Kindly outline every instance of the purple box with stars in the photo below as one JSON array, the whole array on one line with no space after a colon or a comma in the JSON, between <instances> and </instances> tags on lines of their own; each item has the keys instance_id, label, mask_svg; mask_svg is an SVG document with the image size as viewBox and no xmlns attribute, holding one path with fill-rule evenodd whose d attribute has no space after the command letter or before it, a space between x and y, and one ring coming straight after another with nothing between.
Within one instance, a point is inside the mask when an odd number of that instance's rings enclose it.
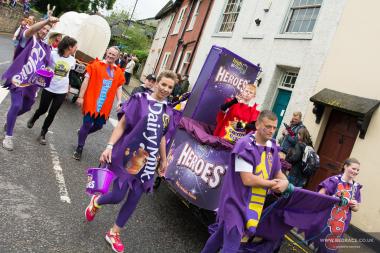
<instances>
[{"instance_id":1,"label":"purple box with stars","mask_svg":"<svg viewBox=\"0 0 380 253\"><path fill-rule=\"evenodd\" d=\"M165 175L170 185L182 196L197 207L209 210L216 210L219 198L219 194L225 173L228 168L229 150L211 147L200 143L190 134L184 130L177 128L169 152L168 158L169 164L168 169ZM206 60L195 84L183 114L185 116L209 125L215 126L217 113L227 97L232 97L242 90L244 84L254 83L260 68L223 47L213 46Z\"/></svg>"}]
</instances>

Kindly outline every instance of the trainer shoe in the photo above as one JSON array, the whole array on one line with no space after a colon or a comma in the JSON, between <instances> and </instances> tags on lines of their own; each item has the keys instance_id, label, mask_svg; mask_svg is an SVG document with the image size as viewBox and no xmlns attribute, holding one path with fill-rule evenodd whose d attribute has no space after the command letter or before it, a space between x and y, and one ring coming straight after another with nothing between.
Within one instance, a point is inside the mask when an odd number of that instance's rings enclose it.
<instances>
[{"instance_id":1,"label":"trainer shoe","mask_svg":"<svg viewBox=\"0 0 380 253\"><path fill-rule=\"evenodd\" d=\"M72 157L77 160L80 161L81 159L83 148L79 147L77 147Z\"/></svg>"},{"instance_id":2,"label":"trainer shoe","mask_svg":"<svg viewBox=\"0 0 380 253\"><path fill-rule=\"evenodd\" d=\"M12 136L5 135L5 136L2 143L3 148L9 151L12 151L14 147Z\"/></svg>"},{"instance_id":3,"label":"trainer shoe","mask_svg":"<svg viewBox=\"0 0 380 253\"><path fill-rule=\"evenodd\" d=\"M96 195L93 195L88 206L87 207L85 211L85 216L87 220L87 221L91 222L95 217L96 213L99 209L100 207L94 202L100 197Z\"/></svg>"},{"instance_id":4,"label":"trainer shoe","mask_svg":"<svg viewBox=\"0 0 380 253\"><path fill-rule=\"evenodd\" d=\"M110 244L114 252L121 253L125 252L124 251L124 246L121 241L120 238L120 234L118 233L113 232L111 228L107 233L105 237L106 241Z\"/></svg>"}]
</instances>

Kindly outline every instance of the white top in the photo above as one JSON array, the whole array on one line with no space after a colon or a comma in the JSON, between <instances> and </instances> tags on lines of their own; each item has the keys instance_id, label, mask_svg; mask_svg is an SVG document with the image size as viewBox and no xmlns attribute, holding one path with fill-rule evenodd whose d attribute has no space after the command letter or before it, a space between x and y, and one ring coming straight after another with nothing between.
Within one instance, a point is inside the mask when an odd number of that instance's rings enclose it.
<instances>
[{"instance_id":1,"label":"white top","mask_svg":"<svg viewBox=\"0 0 380 253\"><path fill-rule=\"evenodd\" d=\"M249 163L241 157L240 156L236 156L235 159L235 172L247 172L252 173L253 171L253 165ZM269 139L266 143L266 146L270 148L271 146L272 148L272 143ZM258 145L260 144L255 144Z\"/></svg>"},{"instance_id":2,"label":"white top","mask_svg":"<svg viewBox=\"0 0 380 253\"><path fill-rule=\"evenodd\" d=\"M126 66L125 71L125 72L130 73L132 73L135 65L135 62L132 60L130 60Z\"/></svg>"},{"instance_id":3,"label":"white top","mask_svg":"<svg viewBox=\"0 0 380 253\"><path fill-rule=\"evenodd\" d=\"M64 94L68 92L69 84L69 72L70 70L75 68L75 64L76 62L74 57L70 55L69 57L60 57L57 51L52 51L51 54L51 59L52 63L50 66L54 71L54 76L51 82L49 87L45 89L53 93L60 94Z\"/></svg>"}]
</instances>

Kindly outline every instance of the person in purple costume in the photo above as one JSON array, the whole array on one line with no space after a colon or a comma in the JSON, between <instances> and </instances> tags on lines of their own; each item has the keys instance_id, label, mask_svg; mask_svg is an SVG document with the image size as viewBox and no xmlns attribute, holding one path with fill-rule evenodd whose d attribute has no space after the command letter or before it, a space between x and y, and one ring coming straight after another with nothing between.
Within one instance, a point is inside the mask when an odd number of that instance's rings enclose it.
<instances>
[{"instance_id":1,"label":"person in purple costume","mask_svg":"<svg viewBox=\"0 0 380 253\"><path fill-rule=\"evenodd\" d=\"M165 134L174 127L173 112L171 107L167 105L166 99L171 93L175 83L177 82L177 77L175 73L171 71L164 71L157 77L157 83L152 94L144 93L138 93L134 95L122 105L122 110L119 114L120 119L110 138L106 148L100 157L100 163L108 163L108 168L115 173L116 179L114 180L112 192L99 196L94 195L85 211L86 219L91 222L94 218L96 213L102 205L111 204L117 204L126 199L120 210L115 223L112 228L108 231L105 238L115 252L124 252L124 247L120 239L120 234L121 228L125 226L129 218L134 211L143 193L152 191L154 179L154 175L156 168L158 159L160 159L159 171L160 175L164 174L167 167L166 152L166 143Z\"/></svg>"},{"instance_id":2,"label":"person in purple costume","mask_svg":"<svg viewBox=\"0 0 380 253\"><path fill-rule=\"evenodd\" d=\"M46 36L54 23L58 22L60 20L55 17L49 17L49 19L41 21L31 26L23 32L21 40L16 49L14 60L10 67L4 73L1 78L6 80L2 87L8 88L10 90L11 100L11 104L7 114L7 120L5 126L4 124L5 137L2 144L4 149L11 151L14 148L12 136L17 116L21 115L30 110L35 101L35 95L38 87L30 84L30 80L35 72L39 69L49 66L50 60L50 46L43 42L43 40Z\"/></svg>"},{"instance_id":3,"label":"person in purple costume","mask_svg":"<svg viewBox=\"0 0 380 253\"><path fill-rule=\"evenodd\" d=\"M216 253L220 248L222 253L233 253L239 251L241 239L254 235L257 225L259 221L268 189L277 192L283 192L287 189L289 184L285 176L281 171L281 166L278 154L278 148L272 137L276 130L277 122L277 118L275 114L268 110L263 110L260 114L256 123L257 132L249 134L239 140L235 145L231 153L229 168L225 176L220 196L219 205L217 213L217 223L212 226L217 228L210 237L203 248L202 253Z\"/></svg>"},{"instance_id":4,"label":"person in purple costume","mask_svg":"<svg viewBox=\"0 0 380 253\"><path fill-rule=\"evenodd\" d=\"M327 233L324 247L326 248L326 252L336 252L339 247L339 242L348 228L351 220L351 211L357 212L359 209L359 205L361 202L361 195L360 191L363 186L355 181L355 179L359 173L360 167L360 162L354 158L349 158L344 163L343 170L343 174L330 177L320 183L317 189L320 193L341 198L341 203L334 206L331 212L331 215L327 223Z\"/></svg>"}]
</instances>

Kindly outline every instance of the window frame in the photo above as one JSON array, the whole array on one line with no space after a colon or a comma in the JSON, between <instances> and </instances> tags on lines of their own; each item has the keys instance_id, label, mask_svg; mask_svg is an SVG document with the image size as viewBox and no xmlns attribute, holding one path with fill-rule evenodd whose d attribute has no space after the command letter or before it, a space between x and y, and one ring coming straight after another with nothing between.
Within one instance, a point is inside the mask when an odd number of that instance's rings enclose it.
<instances>
[{"instance_id":1,"label":"window frame","mask_svg":"<svg viewBox=\"0 0 380 253\"><path fill-rule=\"evenodd\" d=\"M166 66L170 58L171 54L171 52L165 52L160 68L160 69L159 73L160 72L164 70L166 70Z\"/></svg>"},{"instance_id":2,"label":"window frame","mask_svg":"<svg viewBox=\"0 0 380 253\"><path fill-rule=\"evenodd\" d=\"M188 6L185 6L180 9L178 17L172 32L171 35L173 35L178 34L180 29L182 25L182 22L184 19L187 7Z\"/></svg>"},{"instance_id":3,"label":"window frame","mask_svg":"<svg viewBox=\"0 0 380 253\"><path fill-rule=\"evenodd\" d=\"M299 70L298 72L294 70L283 70L277 86L280 90L281 89L292 91L293 91L299 75ZM284 85L286 83L284 82L287 76L290 76L290 78L294 78L295 76L295 80L293 84L290 83L290 85L293 87L288 87Z\"/></svg>"},{"instance_id":4,"label":"window frame","mask_svg":"<svg viewBox=\"0 0 380 253\"><path fill-rule=\"evenodd\" d=\"M294 6L295 1L299 2L308 1L310 0L292 0L286 13L286 17L283 24L281 28L280 34L311 34L314 32L315 26L317 23L323 3L323 0L320 0L320 1L320 3L309 4L307 3L303 5ZM303 18L307 17L306 16L307 10L312 9L314 9L312 13L310 14L310 18L308 19L307 20L303 19L295 19L295 21L299 21L301 20L301 24L299 28L303 27L304 22L308 22L306 31L287 31L289 28L294 12L303 9L304 9L305 13L303 14ZM313 27L310 32L309 30L308 32L311 22L312 18L311 17L314 15L315 9L318 9L318 13L315 18L315 21ZM313 0L315 1L319 1L319 0Z\"/></svg>"},{"instance_id":5,"label":"window frame","mask_svg":"<svg viewBox=\"0 0 380 253\"><path fill-rule=\"evenodd\" d=\"M202 3L202 0L197 0L196 6L192 15L190 22L186 31L189 31L193 30L195 24L198 16L199 16L199 8Z\"/></svg>"},{"instance_id":6,"label":"window frame","mask_svg":"<svg viewBox=\"0 0 380 253\"><path fill-rule=\"evenodd\" d=\"M218 23L217 31L215 32L223 34L233 33L234 30L236 26L236 23L239 17L240 12L242 9L243 1L245 0L226 0L223 10L223 11L221 15L220 20ZM227 23L231 23L231 21L225 22L224 23L226 14L227 15L232 15L229 17L233 17L234 14L236 14L236 19L234 20L232 28L230 28L227 30L226 30L221 31L224 24L226 28L227 27ZM231 9L231 5L232 3L234 7L236 3L238 8L239 6L239 11L237 12L232 10L235 9L232 7ZM227 12L227 10L230 6L230 12ZM237 2L230 3L230 1L235 1ZM227 20L229 20L228 17Z\"/></svg>"},{"instance_id":7,"label":"window frame","mask_svg":"<svg viewBox=\"0 0 380 253\"><path fill-rule=\"evenodd\" d=\"M182 71L185 65L186 64L190 64L190 61L189 61L191 57L192 52L190 49L188 52L187 50L184 54L184 56L180 65L180 67L178 71L178 72L182 74ZM186 63L185 61L186 58Z\"/></svg>"}]
</instances>

